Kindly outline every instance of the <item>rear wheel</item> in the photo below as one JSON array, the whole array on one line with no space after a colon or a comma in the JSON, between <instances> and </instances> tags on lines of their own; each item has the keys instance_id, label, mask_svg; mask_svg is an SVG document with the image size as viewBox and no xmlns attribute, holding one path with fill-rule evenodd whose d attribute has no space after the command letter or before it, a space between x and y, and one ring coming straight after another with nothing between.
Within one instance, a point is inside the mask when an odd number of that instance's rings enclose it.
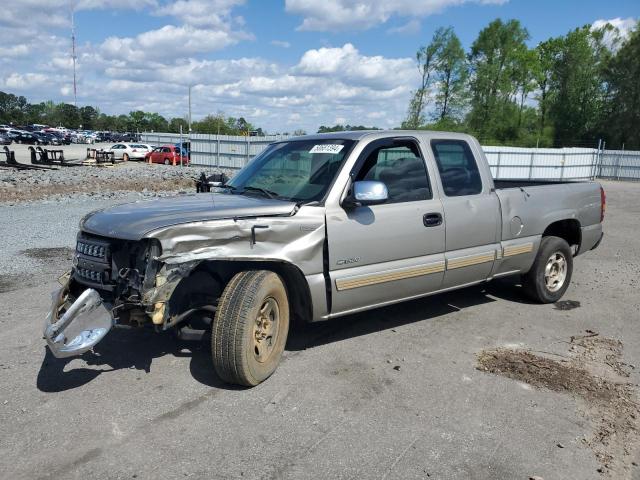
<instances>
[{"instance_id":1,"label":"rear wheel","mask_svg":"<svg viewBox=\"0 0 640 480\"><path fill-rule=\"evenodd\" d=\"M212 358L215 369L220 378L229 383L247 386L255 386L269 377L277 368L284 350L289 328L289 304L286 289L280 277L274 272L260 270L242 272L235 275L226 287L219 301L212 331Z\"/></svg>"},{"instance_id":2,"label":"rear wheel","mask_svg":"<svg viewBox=\"0 0 640 480\"><path fill-rule=\"evenodd\" d=\"M164 163L166 165L170 165L171 163L169 159L167 158L165 158Z\"/></svg>"},{"instance_id":3,"label":"rear wheel","mask_svg":"<svg viewBox=\"0 0 640 480\"><path fill-rule=\"evenodd\" d=\"M528 296L541 303L552 303L557 301L562 297L569 286L572 274L573 260L571 249L567 242L561 238L553 236L549 236L542 239L536 258L532 267L523 277L523 286Z\"/></svg>"}]
</instances>

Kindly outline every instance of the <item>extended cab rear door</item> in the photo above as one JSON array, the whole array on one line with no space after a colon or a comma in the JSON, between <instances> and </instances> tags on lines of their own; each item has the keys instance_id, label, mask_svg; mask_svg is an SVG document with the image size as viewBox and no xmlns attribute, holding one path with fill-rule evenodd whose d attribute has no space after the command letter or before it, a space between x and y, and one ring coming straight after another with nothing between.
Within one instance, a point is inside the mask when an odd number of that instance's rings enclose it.
<instances>
[{"instance_id":1,"label":"extended cab rear door","mask_svg":"<svg viewBox=\"0 0 640 480\"><path fill-rule=\"evenodd\" d=\"M444 212L446 235L446 271L443 283L443 288L453 287L485 280L490 276L494 262L501 253L499 236L500 228L500 208L499 201L492 187L493 184L488 167L479 152L475 151L478 146L464 138L432 138L430 142L431 152L438 172Z\"/></svg>"},{"instance_id":2,"label":"extended cab rear door","mask_svg":"<svg viewBox=\"0 0 640 480\"><path fill-rule=\"evenodd\" d=\"M353 181L370 180L386 183L390 198L385 204L345 208L340 205L327 205L328 267L331 284L331 313L334 315L422 295L440 288L444 273L445 230L442 204L433 191L434 172L428 172L424 155L417 140L410 137L375 139L363 149L351 172L348 189Z\"/></svg>"}]
</instances>

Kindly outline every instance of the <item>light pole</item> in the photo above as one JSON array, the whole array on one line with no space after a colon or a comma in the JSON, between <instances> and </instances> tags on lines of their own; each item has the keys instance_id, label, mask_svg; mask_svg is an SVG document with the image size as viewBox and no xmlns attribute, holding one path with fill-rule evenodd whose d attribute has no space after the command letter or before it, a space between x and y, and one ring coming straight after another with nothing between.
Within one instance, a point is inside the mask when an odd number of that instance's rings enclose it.
<instances>
[{"instance_id":1,"label":"light pole","mask_svg":"<svg viewBox=\"0 0 640 480\"><path fill-rule=\"evenodd\" d=\"M189 134L190 134L192 130L191 125L192 127L192 120L191 99L191 90L192 86L190 85L189 84L188 93L188 128Z\"/></svg>"}]
</instances>

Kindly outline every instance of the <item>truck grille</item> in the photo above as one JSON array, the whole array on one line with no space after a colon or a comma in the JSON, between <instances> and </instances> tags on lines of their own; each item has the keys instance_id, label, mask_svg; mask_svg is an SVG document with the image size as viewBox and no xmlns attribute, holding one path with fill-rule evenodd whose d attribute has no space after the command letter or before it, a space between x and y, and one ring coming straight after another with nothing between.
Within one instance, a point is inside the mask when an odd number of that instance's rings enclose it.
<instances>
[{"instance_id":1,"label":"truck grille","mask_svg":"<svg viewBox=\"0 0 640 480\"><path fill-rule=\"evenodd\" d=\"M77 268L76 271L77 275L81 277L94 283L102 283L103 277L103 272L101 272L84 268Z\"/></svg>"},{"instance_id":2,"label":"truck grille","mask_svg":"<svg viewBox=\"0 0 640 480\"><path fill-rule=\"evenodd\" d=\"M110 290L114 287L110 281L111 271L111 250L109 242L102 238L95 238L84 234L77 240L75 259L74 278L80 283L96 288Z\"/></svg>"},{"instance_id":3,"label":"truck grille","mask_svg":"<svg viewBox=\"0 0 640 480\"><path fill-rule=\"evenodd\" d=\"M101 259L106 260L107 251L107 247L104 245L99 245L87 243L82 241L78 241L76 249L78 252L88 256Z\"/></svg>"}]
</instances>

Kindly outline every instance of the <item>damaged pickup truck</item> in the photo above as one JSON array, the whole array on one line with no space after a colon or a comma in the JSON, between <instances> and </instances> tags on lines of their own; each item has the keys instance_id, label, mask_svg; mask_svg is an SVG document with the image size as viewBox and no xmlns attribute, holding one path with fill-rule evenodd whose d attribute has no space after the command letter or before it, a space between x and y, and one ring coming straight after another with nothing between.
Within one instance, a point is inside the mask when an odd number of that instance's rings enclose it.
<instances>
[{"instance_id":1,"label":"damaged pickup truck","mask_svg":"<svg viewBox=\"0 0 640 480\"><path fill-rule=\"evenodd\" d=\"M282 355L292 320L314 322L513 275L521 275L524 292L541 303L558 301L570 284L574 257L595 248L601 242L605 200L604 191L596 182L494 181L482 149L472 136L439 132L365 131L301 137L274 143L243 168L232 180L210 192L130 203L93 212L81 220L73 266L54 296L43 337L56 357L76 356L94 347L112 328L153 326L157 330L210 331L213 366L220 377L227 382L251 386L260 383L274 372Z\"/></svg>"}]
</instances>

